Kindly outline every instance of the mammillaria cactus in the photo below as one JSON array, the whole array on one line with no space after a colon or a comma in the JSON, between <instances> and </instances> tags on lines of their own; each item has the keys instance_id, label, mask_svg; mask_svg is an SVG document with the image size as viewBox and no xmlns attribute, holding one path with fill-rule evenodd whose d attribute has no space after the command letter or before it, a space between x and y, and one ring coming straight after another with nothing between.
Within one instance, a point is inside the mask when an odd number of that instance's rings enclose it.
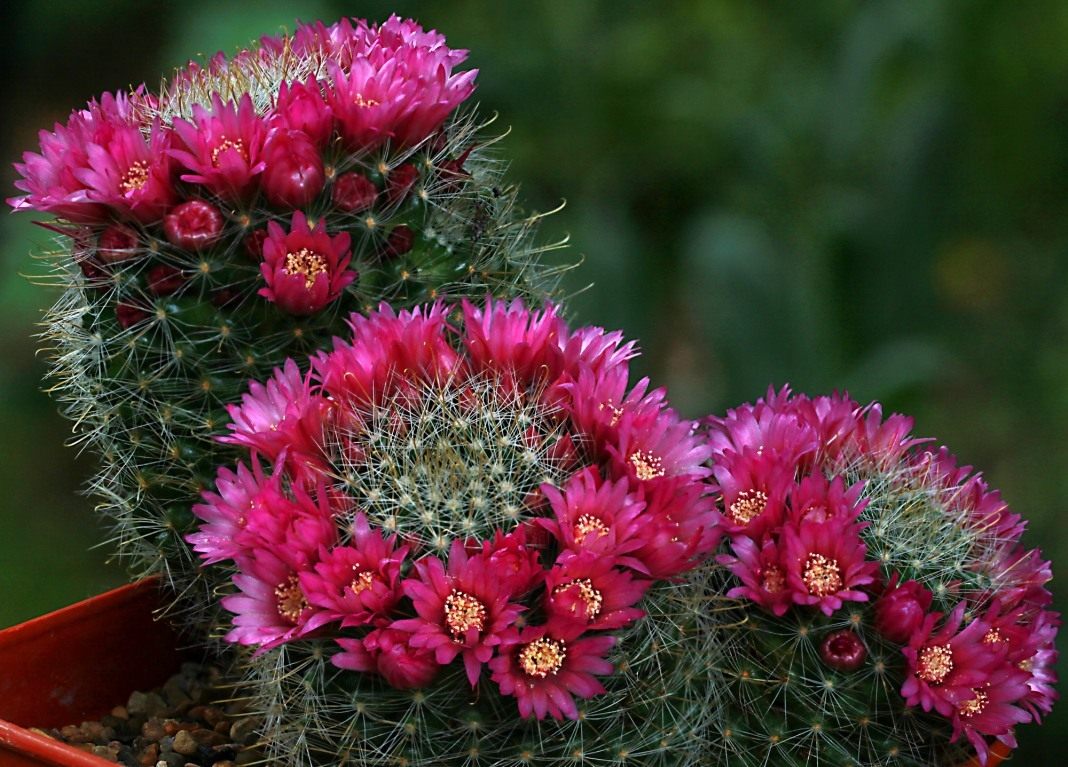
<instances>
[{"instance_id":1,"label":"mammillaria cactus","mask_svg":"<svg viewBox=\"0 0 1068 767\"><path fill-rule=\"evenodd\" d=\"M290 362L232 406L229 441L248 449L248 461L220 469L217 485L194 510L204 524L189 540L207 561L232 577L221 604L234 615L227 639L259 648L248 662L250 688L264 714L273 755L286 765L636 764L695 765L702 763L713 690L704 677L702 599L676 580L714 551L719 536L706 483L708 450L646 382L628 387L630 344L595 327L570 331L552 306L536 312L520 303L487 302L486 306L433 304L398 313L388 307L350 320L351 331L313 359L309 375Z\"/></svg>"},{"instance_id":2,"label":"mammillaria cactus","mask_svg":"<svg viewBox=\"0 0 1068 767\"><path fill-rule=\"evenodd\" d=\"M303 359L344 331L350 312L373 308L384 300L401 307L441 297L522 296L537 304L553 291L554 270L538 263L543 248L531 242L536 218L521 216L473 114L456 112L473 91L476 70L457 71L467 52L448 48L442 35L394 17L378 26L360 21L300 25L291 36L264 38L257 47L182 68L154 95L142 87L128 93L106 94L41 136L41 153L27 153L18 168L23 196L10 200L15 209L53 214L63 249L54 260L54 278L65 290L45 321L54 361L54 391L80 434L103 458L92 489L134 574L163 572L179 591L189 590L196 564L182 538L194 520L189 510L230 448L214 439L223 430L226 404L235 400L246 382L289 359ZM210 602L202 588L184 607Z\"/></svg>"},{"instance_id":3,"label":"mammillaria cactus","mask_svg":"<svg viewBox=\"0 0 1068 767\"><path fill-rule=\"evenodd\" d=\"M1050 569L1037 550L1020 545L1024 524L970 467L960 467L946 449L911 436L912 420L896 414L884 419L877 403L864 407L844 396L810 398L784 390L705 422L725 535L718 561L703 568L693 582L740 601L721 603L716 679L719 722L709 737L709 765L951 765L964 763L972 749L985 764L992 740L1015 747L1014 726L1038 719L1052 707L1057 614L1048 610Z\"/></svg>"}]
</instances>

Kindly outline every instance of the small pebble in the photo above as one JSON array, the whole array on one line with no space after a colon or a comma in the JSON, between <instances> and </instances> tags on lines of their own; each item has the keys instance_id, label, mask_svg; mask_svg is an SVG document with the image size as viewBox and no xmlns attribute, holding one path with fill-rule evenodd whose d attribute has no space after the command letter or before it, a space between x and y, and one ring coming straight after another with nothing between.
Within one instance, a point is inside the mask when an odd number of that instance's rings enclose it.
<instances>
[{"instance_id":1,"label":"small pebble","mask_svg":"<svg viewBox=\"0 0 1068 767\"><path fill-rule=\"evenodd\" d=\"M129 718L129 713L126 707L119 705L121 706L117 706L111 710L110 715L118 719L122 719L124 720Z\"/></svg>"},{"instance_id":2,"label":"small pebble","mask_svg":"<svg viewBox=\"0 0 1068 767\"><path fill-rule=\"evenodd\" d=\"M196 753L198 745L197 742L188 730L180 730L174 738L173 745L173 750L177 753L186 756L190 756Z\"/></svg>"}]
</instances>

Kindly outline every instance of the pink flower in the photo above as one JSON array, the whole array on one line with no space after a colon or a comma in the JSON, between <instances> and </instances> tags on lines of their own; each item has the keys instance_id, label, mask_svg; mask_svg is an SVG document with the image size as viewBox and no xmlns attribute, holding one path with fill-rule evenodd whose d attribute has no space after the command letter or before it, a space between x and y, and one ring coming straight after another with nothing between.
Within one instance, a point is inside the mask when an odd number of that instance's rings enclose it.
<instances>
[{"instance_id":1,"label":"pink flower","mask_svg":"<svg viewBox=\"0 0 1068 767\"><path fill-rule=\"evenodd\" d=\"M140 90L133 93L104 94L99 101L90 102L85 109L73 112L65 125L56 124L52 133L43 130L39 133L41 153L24 153L22 163L15 164L15 168L22 177L14 186L28 194L9 199L8 203L16 210L32 210L51 213L74 223L99 224L108 218L107 206L90 197L90 189L81 176L92 169L89 156L91 147L101 147L108 144L117 130L140 124L135 115L137 107L144 99Z\"/></svg>"},{"instance_id":2,"label":"pink flower","mask_svg":"<svg viewBox=\"0 0 1068 767\"><path fill-rule=\"evenodd\" d=\"M215 484L217 492L205 491L202 503L192 506L192 512L204 522L197 532L186 536L186 539L201 556L207 565L228 559L234 559L243 548L235 539L236 534L247 524L247 517L265 481L260 463L253 461L251 470L242 462L238 463L236 472L220 466Z\"/></svg>"},{"instance_id":3,"label":"pink flower","mask_svg":"<svg viewBox=\"0 0 1068 767\"><path fill-rule=\"evenodd\" d=\"M589 468L573 475L561 491L550 485L544 485L540 488L551 504L554 517L537 519L537 523L552 533L562 547L576 553L587 551L603 556L623 556L642 546L640 515L646 505L629 493L629 484L625 479L612 482L604 481L595 469Z\"/></svg>"},{"instance_id":4,"label":"pink flower","mask_svg":"<svg viewBox=\"0 0 1068 767\"><path fill-rule=\"evenodd\" d=\"M364 515L357 512L352 523L352 540L347 545L336 547L322 554L313 571L300 573L301 588L311 604L323 609L330 620L340 620L342 627L366 625L385 618L400 599L399 577L401 568L408 551L408 546L397 547L396 535L386 539L379 530L372 531Z\"/></svg>"},{"instance_id":5,"label":"pink flower","mask_svg":"<svg viewBox=\"0 0 1068 767\"><path fill-rule=\"evenodd\" d=\"M501 649L499 653L490 663L493 681L498 684L501 694L516 697L521 717L543 719L548 715L558 720L579 718L574 697L585 699L603 693L605 688L595 677L612 674L613 665L603 657L614 646L615 638L607 635L584 637L578 634L553 632L544 626L523 628L517 642Z\"/></svg>"},{"instance_id":6,"label":"pink flower","mask_svg":"<svg viewBox=\"0 0 1068 767\"><path fill-rule=\"evenodd\" d=\"M177 200L172 177L173 162L168 152L172 135L157 120L151 127L150 139L146 142L140 126L132 124L117 124L105 143L86 145L88 167L75 171L74 175L85 185L87 198L103 205L124 217L131 217L144 224L156 223Z\"/></svg>"},{"instance_id":7,"label":"pink flower","mask_svg":"<svg viewBox=\"0 0 1068 767\"><path fill-rule=\"evenodd\" d=\"M411 599L418 618L396 621L390 627L413 633L411 645L432 650L438 663L445 666L459 655L463 656L466 675L472 687L476 687L482 666L490 660L496 648L512 640L510 629L523 611L523 607L510 601L513 595L508 589L508 579L498 579L483 553L469 557L461 541L454 541L450 551L448 569L435 557L427 557L414 563L418 576L404 581L402 585L405 594Z\"/></svg>"},{"instance_id":8,"label":"pink flower","mask_svg":"<svg viewBox=\"0 0 1068 767\"><path fill-rule=\"evenodd\" d=\"M773 451L758 453L746 447L741 453L730 452L723 455L714 463L713 470L722 494L724 532L732 536L743 535L760 541L769 530L779 527L785 519L787 499L794 486L794 466L788 461L784 462L779 454Z\"/></svg>"},{"instance_id":9,"label":"pink flower","mask_svg":"<svg viewBox=\"0 0 1068 767\"><path fill-rule=\"evenodd\" d=\"M191 251L198 252L217 242L220 237L223 226L223 218L217 207L200 199L190 199L173 208L164 218L163 223L164 233L168 241L175 246Z\"/></svg>"},{"instance_id":10,"label":"pink flower","mask_svg":"<svg viewBox=\"0 0 1068 767\"><path fill-rule=\"evenodd\" d=\"M324 221L319 221L314 229L310 229L303 211L297 211L293 215L290 231L286 233L280 225L273 221L268 224L268 236L263 245L264 260L260 268L267 285L258 292L288 314L307 315L317 313L339 298L342 290L356 279L356 273L348 268L350 261L350 236L345 232L332 237L327 234Z\"/></svg>"},{"instance_id":11,"label":"pink flower","mask_svg":"<svg viewBox=\"0 0 1068 767\"><path fill-rule=\"evenodd\" d=\"M731 554L718 556L717 561L725 565L743 584L728 591L727 596L731 598L745 598L757 603L778 617L783 616L793 603L793 595L788 585L779 546L775 538L769 536L759 545L752 539L745 536L738 536L730 540Z\"/></svg>"},{"instance_id":12,"label":"pink flower","mask_svg":"<svg viewBox=\"0 0 1068 767\"><path fill-rule=\"evenodd\" d=\"M265 166L261 181L265 196L271 205L284 208L299 208L309 205L319 194L325 185L325 176L323 162L317 147L307 135L297 130L276 129L270 133L262 153Z\"/></svg>"},{"instance_id":13,"label":"pink flower","mask_svg":"<svg viewBox=\"0 0 1068 767\"><path fill-rule=\"evenodd\" d=\"M652 487L641 489L647 506L638 518L640 546L628 554L624 560L640 573L655 580L675 577L694 568L710 556L720 541L721 531L715 523L715 513L712 497L703 494L701 484L688 477L673 477L653 483Z\"/></svg>"},{"instance_id":14,"label":"pink flower","mask_svg":"<svg viewBox=\"0 0 1068 767\"><path fill-rule=\"evenodd\" d=\"M492 540L484 542L481 547L481 554L486 557L487 569L501 582L503 589L518 597L543 584L545 573L539 562L541 550L546 547L544 543L534 542L540 537L545 536L544 532L525 523L506 535L502 530L497 530Z\"/></svg>"},{"instance_id":15,"label":"pink flower","mask_svg":"<svg viewBox=\"0 0 1068 767\"><path fill-rule=\"evenodd\" d=\"M174 120L174 129L180 140L170 154L188 171L180 177L183 181L201 185L227 202L238 203L245 201L253 192L256 178L266 167L261 155L266 135L266 124L256 113L249 94L245 94L237 104L224 102L216 92L213 96L210 111L199 105L193 105L193 120L178 119Z\"/></svg>"},{"instance_id":16,"label":"pink flower","mask_svg":"<svg viewBox=\"0 0 1068 767\"><path fill-rule=\"evenodd\" d=\"M317 147L322 148L328 144L333 130L333 118L331 110L324 100L320 84L311 76L306 83L282 83L276 102L273 118L280 127L289 131L300 131Z\"/></svg>"},{"instance_id":17,"label":"pink flower","mask_svg":"<svg viewBox=\"0 0 1068 767\"><path fill-rule=\"evenodd\" d=\"M790 519L796 522L825 522L832 519L840 519L850 522L856 522L869 500L861 497L864 487L863 482L858 482L847 489L841 477L836 477L829 481L821 473L804 477L790 490Z\"/></svg>"},{"instance_id":18,"label":"pink flower","mask_svg":"<svg viewBox=\"0 0 1068 767\"><path fill-rule=\"evenodd\" d=\"M274 464L284 457L288 465L300 476L308 468L314 469L321 464L320 441L331 410L329 402L323 397L313 392L310 380L302 374L293 360L287 360L264 385L255 381L250 382L248 393L244 394L240 405L228 405L227 409L232 421L228 426L232 434L217 438L220 442L238 445L254 450Z\"/></svg>"},{"instance_id":19,"label":"pink flower","mask_svg":"<svg viewBox=\"0 0 1068 767\"><path fill-rule=\"evenodd\" d=\"M266 550L259 550L245 561L242 571L233 576L233 582L240 589L239 593L225 597L220 601L223 607L234 614L233 627L226 635L227 641L244 645L258 645L261 652L310 633L328 621L324 613L319 613L310 605L301 589L297 570Z\"/></svg>"},{"instance_id":20,"label":"pink flower","mask_svg":"<svg viewBox=\"0 0 1068 767\"><path fill-rule=\"evenodd\" d=\"M573 622L584 631L619 629L643 617L645 612L633 606L640 602L651 581L634 579L630 573L615 566L614 559L587 552L576 555L566 551L545 576L546 603L549 625L555 625L556 621Z\"/></svg>"},{"instance_id":21,"label":"pink flower","mask_svg":"<svg viewBox=\"0 0 1068 767\"><path fill-rule=\"evenodd\" d=\"M860 540L858 525L847 519L833 518L825 522L802 522L798 524L788 524L783 528L780 547L782 564L793 600L796 604L816 606L827 616L842 606L843 601L868 601L869 596L859 588L875 583L879 563L865 560L866 547Z\"/></svg>"},{"instance_id":22,"label":"pink flower","mask_svg":"<svg viewBox=\"0 0 1068 767\"><path fill-rule=\"evenodd\" d=\"M391 628L380 628L374 630L362 639L340 639L336 640L345 652L334 654L330 661L337 667L350 670L379 673L393 688L408 689L428 687L441 669L430 650L412 646L410 633Z\"/></svg>"},{"instance_id":23,"label":"pink flower","mask_svg":"<svg viewBox=\"0 0 1068 767\"><path fill-rule=\"evenodd\" d=\"M973 689L983 689L991 680L991 674L999 664L1005 653L997 644L983 641L991 628L987 623L978 619L961 628L966 606L962 601L936 631L935 626L942 617L942 613L932 613L926 617L922 626L914 633L907 646L902 649L908 664L907 674L901 692L909 706L919 706L925 711L935 710L944 717L953 717L958 704L973 698Z\"/></svg>"},{"instance_id":24,"label":"pink flower","mask_svg":"<svg viewBox=\"0 0 1068 767\"><path fill-rule=\"evenodd\" d=\"M895 572L886 589L874 604L875 629L891 641L901 644L908 643L913 635L922 625L933 599L932 593L918 582L913 580L898 584L899 574Z\"/></svg>"}]
</instances>

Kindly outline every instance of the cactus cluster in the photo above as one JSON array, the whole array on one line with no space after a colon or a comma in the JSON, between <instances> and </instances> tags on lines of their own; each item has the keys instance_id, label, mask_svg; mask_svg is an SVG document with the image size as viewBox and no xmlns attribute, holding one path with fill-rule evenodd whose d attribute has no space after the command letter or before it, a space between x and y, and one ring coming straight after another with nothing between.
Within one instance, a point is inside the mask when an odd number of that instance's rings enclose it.
<instances>
[{"instance_id":1,"label":"cactus cluster","mask_svg":"<svg viewBox=\"0 0 1068 767\"><path fill-rule=\"evenodd\" d=\"M708 734L710 765L805 765L929 767L962 764L977 752L984 764L992 741L1015 747L1014 726L1038 719L1052 707L1057 615L1049 610L1049 563L1019 542L1024 524L970 467L959 467L949 453L910 436L911 420L895 414L884 420L878 404L862 407L845 396L810 398L784 390L705 422L726 536L720 555L697 575L704 589L735 598L721 603L718 654L712 675L719 690L716 728Z\"/></svg>"},{"instance_id":2,"label":"cactus cluster","mask_svg":"<svg viewBox=\"0 0 1068 767\"><path fill-rule=\"evenodd\" d=\"M490 302L483 307L435 305L397 314L387 307L352 319L351 335L315 358L307 379L291 364L232 408L232 441L248 449L248 463L220 470L219 491L193 509L205 523L189 542L233 581L221 604L235 615L228 640L260 648L245 666L255 705L269 724L271 755L286 765L342 764L436 766L507 763L700 765L713 708L701 644L714 635L702 626L704 598L674 580L697 565L717 544L702 464L709 453L663 401L662 392L627 387L631 346L595 327L570 331L551 307L535 313L521 304Z\"/></svg>"},{"instance_id":3,"label":"cactus cluster","mask_svg":"<svg viewBox=\"0 0 1068 767\"><path fill-rule=\"evenodd\" d=\"M292 36L264 38L258 47L183 68L154 95L143 90L104 96L41 137L41 154L26 154L15 208L56 214L61 249L47 257L52 272L43 279L64 291L45 319L45 337L54 364L52 392L76 427L77 441L99 454L101 469L88 488L112 529L115 546L134 576L162 573L177 593L190 594L175 605L194 624L213 620L201 614L216 584L203 579L182 537L193 529L190 508L233 452L216 438L225 432L225 409L247 385L289 358L303 359L344 331L348 315L385 301L403 307L440 297L522 296L538 304L554 291L558 270L540 260L547 247L533 240L538 216L523 215L476 115L455 110L472 91L475 71L452 73L467 52L448 49L440 36L394 17L380 26L357 22L300 26Z\"/></svg>"}]
</instances>

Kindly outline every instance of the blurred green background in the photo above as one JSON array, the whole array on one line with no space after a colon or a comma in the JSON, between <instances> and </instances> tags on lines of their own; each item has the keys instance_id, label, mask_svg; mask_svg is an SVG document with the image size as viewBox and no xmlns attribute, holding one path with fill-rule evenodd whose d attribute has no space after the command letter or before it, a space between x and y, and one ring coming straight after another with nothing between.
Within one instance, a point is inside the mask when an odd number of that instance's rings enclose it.
<instances>
[{"instance_id":1,"label":"blurred green background","mask_svg":"<svg viewBox=\"0 0 1068 767\"><path fill-rule=\"evenodd\" d=\"M483 113L497 111L512 130L503 147L530 208L549 209L566 197L567 207L544 224L546 239L571 234L574 251L586 258L568 288L596 285L573 300L573 312L581 321L626 329L646 349L638 370L669 386L676 406L692 417L755 398L774 382L817 394L838 388L916 416L918 434L935 435L986 475L1031 522L1027 543L1041 546L1060 572L1068 563L1068 393L1068 5L1060 0L1011 3L978 0L773 2L698 0L666 2L341 2L305 0L252 3L53 0L9 5L3 56L3 187L13 194L11 161L37 144L36 133L103 90L149 82L195 54L232 49L295 20L355 14L383 20L392 10L447 33L451 45L470 48ZM0 217L0 627L117 584L123 575L106 563L108 548L79 490L92 461L61 445L71 432L40 389L44 365L35 355L35 323L53 295L22 278L38 269L26 253L49 239L24 216ZM1051 765L1059 733L1068 727L1068 706L1059 707L1044 728L1024 728L1019 760Z\"/></svg>"}]
</instances>

